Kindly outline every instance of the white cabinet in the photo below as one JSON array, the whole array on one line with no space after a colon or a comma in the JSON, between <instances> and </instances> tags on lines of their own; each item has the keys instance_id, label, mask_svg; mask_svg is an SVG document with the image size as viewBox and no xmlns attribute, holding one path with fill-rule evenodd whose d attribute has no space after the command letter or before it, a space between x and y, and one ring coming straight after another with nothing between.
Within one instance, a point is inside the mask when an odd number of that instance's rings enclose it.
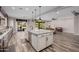
<instances>
[{"instance_id":1,"label":"white cabinet","mask_svg":"<svg viewBox=\"0 0 79 59\"><path fill-rule=\"evenodd\" d=\"M37 48L38 44L37 46L38 42L37 36L33 35L31 35L31 43L34 48L34 49L38 50L38 46Z\"/></svg>"},{"instance_id":2,"label":"white cabinet","mask_svg":"<svg viewBox=\"0 0 79 59\"><path fill-rule=\"evenodd\" d=\"M29 38L28 31L25 31L25 37L27 41L29 41L28 36Z\"/></svg>"},{"instance_id":3,"label":"white cabinet","mask_svg":"<svg viewBox=\"0 0 79 59\"><path fill-rule=\"evenodd\" d=\"M51 33L39 34L40 35L32 34L31 35L31 39L32 43L31 43L33 47L36 51L39 51L47 47L53 43L53 33L49 32Z\"/></svg>"},{"instance_id":4,"label":"white cabinet","mask_svg":"<svg viewBox=\"0 0 79 59\"><path fill-rule=\"evenodd\" d=\"M1 43L2 45L4 40L4 47L8 47L8 44L13 34L13 30L14 29L11 28L7 29L0 37Z\"/></svg>"},{"instance_id":5,"label":"white cabinet","mask_svg":"<svg viewBox=\"0 0 79 59\"><path fill-rule=\"evenodd\" d=\"M46 35L46 39L47 43L46 42L47 46L48 46L52 44L53 42L53 33L49 33Z\"/></svg>"},{"instance_id":6,"label":"white cabinet","mask_svg":"<svg viewBox=\"0 0 79 59\"><path fill-rule=\"evenodd\" d=\"M38 51L39 51L45 48L46 46L46 39L45 35L38 35L38 44L37 48L38 46Z\"/></svg>"},{"instance_id":7,"label":"white cabinet","mask_svg":"<svg viewBox=\"0 0 79 59\"><path fill-rule=\"evenodd\" d=\"M27 41L31 41L31 35L30 30L25 30L25 37Z\"/></svg>"}]
</instances>

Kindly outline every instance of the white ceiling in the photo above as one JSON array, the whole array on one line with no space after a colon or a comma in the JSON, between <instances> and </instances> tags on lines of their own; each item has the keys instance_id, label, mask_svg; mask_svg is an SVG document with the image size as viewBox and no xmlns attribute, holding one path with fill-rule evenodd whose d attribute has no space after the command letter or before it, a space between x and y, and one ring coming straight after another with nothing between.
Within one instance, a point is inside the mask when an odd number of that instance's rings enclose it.
<instances>
[{"instance_id":1,"label":"white ceiling","mask_svg":"<svg viewBox=\"0 0 79 59\"><path fill-rule=\"evenodd\" d=\"M20 19L32 19L32 10L34 12L33 17L35 15L35 11L34 11L36 9L37 11L36 11L37 18L39 16L39 7L38 6L2 6L2 7L8 15L10 17L20 18ZM42 14L42 16L48 14L47 16L49 17L51 16L52 17L54 16L54 17L58 15L56 14L57 11L60 11L59 16L69 15L72 14L72 11L76 10L79 11L79 7L77 6L70 7L70 6L43 6L41 7L41 14ZM12 9L12 7L14 8ZM27 8L27 10L25 10ZM45 17L46 17L46 16Z\"/></svg>"},{"instance_id":2,"label":"white ceiling","mask_svg":"<svg viewBox=\"0 0 79 59\"><path fill-rule=\"evenodd\" d=\"M8 16L17 18L30 19L31 19L33 14L34 17L35 13L35 9L38 9L36 11L36 15L39 15L39 7L38 6L4 6L1 8L3 8L8 15ZM51 7L53 6L44 6L42 7L41 8L41 13L44 13L57 7L55 6ZM27 8L28 8L28 10L24 10ZM32 10L34 13L32 14ZM13 9L11 8L13 7Z\"/></svg>"},{"instance_id":3,"label":"white ceiling","mask_svg":"<svg viewBox=\"0 0 79 59\"><path fill-rule=\"evenodd\" d=\"M42 15L42 17L40 17L44 20L45 20L49 21L53 19L52 18L58 19L59 18L67 18L74 17L73 11L75 11L79 13L79 6L73 6L69 7L65 8L67 7L63 8L60 9L62 10L57 9L59 13L57 14L56 12L52 12Z\"/></svg>"}]
</instances>

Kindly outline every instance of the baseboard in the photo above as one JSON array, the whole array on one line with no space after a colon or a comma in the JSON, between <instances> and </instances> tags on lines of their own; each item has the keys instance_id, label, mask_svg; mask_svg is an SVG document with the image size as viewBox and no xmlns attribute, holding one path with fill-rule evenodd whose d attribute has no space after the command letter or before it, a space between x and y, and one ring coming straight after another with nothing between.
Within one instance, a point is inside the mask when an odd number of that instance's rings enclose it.
<instances>
[{"instance_id":1,"label":"baseboard","mask_svg":"<svg viewBox=\"0 0 79 59\"><path fill-rule=\"evenodd\" d=\"M73 34L75 35L79 35L79 34Z\"/></svg>"},{"instance_id":2,"label":"baseboard","mask_svg":"<svg viewBox=\"0 0 79 59\"><path fill-rule=\"evenodd\" d=\"M69 33L70 34L75 35L79 35L79 34L73 33ZM64 33L68 33L68 32L62 32Z\"/></svg>"},{"instance_id":3,"label":"baseboard","mask_svg":"<svg viewBox=\"0 0 79 59\"><path fill-rule=\"evenodd\" d=\"M67 33L75 35L74 34L74 33L67 32L63 32L63 33Z\"/></svg>"}]
</instances>

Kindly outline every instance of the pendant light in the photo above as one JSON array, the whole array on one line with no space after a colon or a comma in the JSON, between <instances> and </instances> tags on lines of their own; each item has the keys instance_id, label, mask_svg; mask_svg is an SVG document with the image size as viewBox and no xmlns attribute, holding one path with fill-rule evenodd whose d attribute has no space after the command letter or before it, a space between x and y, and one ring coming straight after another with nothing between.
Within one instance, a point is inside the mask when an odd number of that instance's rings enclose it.
<instances>
[{"instance_id":1,"label":"pendant light","mask_svg":"<svg viewBox=\"0 0 79 59\"><path fill-rule=\"evenodd\" d=\"M41 6L39 6L39 20L41 20Z\"/></svg>"},{"instance_id":2,"label":"pendant light","mask_svg":"<svg viewBox=\"0 0 79 59\"><path fill-rule=\"evenodd\" d=\"M35 12L35 22L36 20L36 9L34 10Z\"/></svg>"},{"instance_id":3,"label":"pendant light","mask_svg":"<svg viewBox=\"0 0 79 59\"><path fill-rule=\"evenodd\" d=\"M32 21L33 19L33 10L32 12Z\"/></svg>"}]
</instances>

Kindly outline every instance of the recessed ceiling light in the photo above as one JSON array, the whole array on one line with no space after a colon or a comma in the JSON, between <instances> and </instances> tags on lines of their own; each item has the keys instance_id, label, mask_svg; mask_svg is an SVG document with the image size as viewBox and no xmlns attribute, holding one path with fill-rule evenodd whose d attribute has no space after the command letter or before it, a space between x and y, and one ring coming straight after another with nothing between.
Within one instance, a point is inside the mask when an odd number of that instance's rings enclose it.
<instances>
[{"instance_id":1,"label":"recessed ceiling light","mask_svg":"<svg viewBox=\"0 0 79 59\"><path fill-rule=\"evenodd\" d=\"M56 14L59 14L59 11L57 11Z\"/></svg>"},{"instance_id":2,"label":"recessed ceiling light","mask_svg":"<svg viewBox=\"0 0 79 59\"><path fill-rule=\"evenodd\" d=\"M21 10L24 8L19 8Z\"/></svg>"},{"instance_id":3,"label":"recessed ceiling light","mask_svg":"<svg viewBox=\"0 0 79 59\"><path fill-rule=\"evenodd\" d=\"M30 8L25 8L26 11L30 10L28 9Z\"/></svg>"},{"instance_id":4,"label":"recessed ceiling light","mask_svg":"<svg viewBox=\"0 0 79 59\"><path fill-rule=\"evenodd\" d=\"M15 7L10 7L14 10L15 10Z\"/></svg>"}]
</instances>

